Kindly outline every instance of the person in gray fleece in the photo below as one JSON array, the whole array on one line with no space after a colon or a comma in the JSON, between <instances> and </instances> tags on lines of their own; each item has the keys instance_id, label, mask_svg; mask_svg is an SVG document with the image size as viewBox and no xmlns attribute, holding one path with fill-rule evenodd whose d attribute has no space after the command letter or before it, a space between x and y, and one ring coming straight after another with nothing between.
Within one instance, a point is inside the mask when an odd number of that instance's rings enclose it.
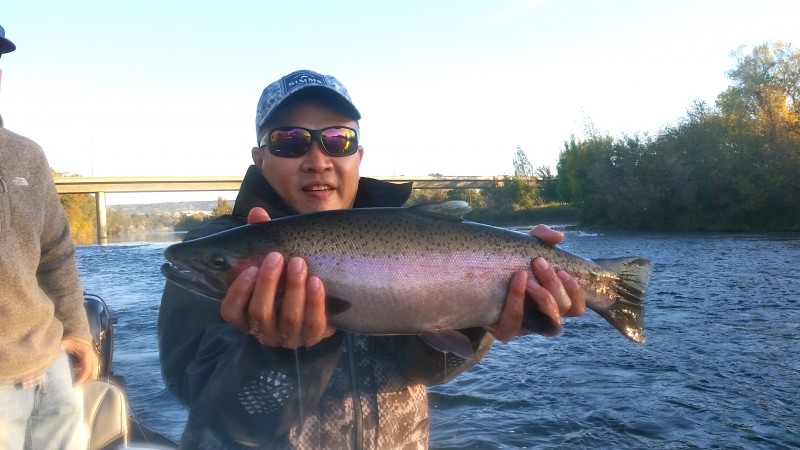
<instances>
[{"instance_id":1,"label":"person in gray fleece","mask_svg":"<svg viewBox=\"0 0 800 450\"><path fill-rule=\"evenodd\" d=\"M0 328L0 449L86 449L87 435L83 420L83 400L79 386L88 379L96 379L99 362L92 343L75 256L75 249L70 235L67 217L58 197L50 168L42 149L33 141L5 129L0 116L0 314L3 324ZM16 49L15 45L5 37L5 31L0 26L0 56ZM72 374L68 354L75 359L75 378Z\"/></svg>"}]
</instances>

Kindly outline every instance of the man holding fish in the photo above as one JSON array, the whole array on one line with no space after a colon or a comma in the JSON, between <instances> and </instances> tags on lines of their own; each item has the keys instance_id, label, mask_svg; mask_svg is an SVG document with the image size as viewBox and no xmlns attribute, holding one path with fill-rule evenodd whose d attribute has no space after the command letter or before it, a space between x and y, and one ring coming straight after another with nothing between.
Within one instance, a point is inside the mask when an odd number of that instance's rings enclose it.
<instances>
[{"instance_id":1,"label":"man holding fish","mask_svg":"<svg viewBox=\"0 0 800 450\"><path fill-rule=\"evenodd\" d=\"M189 407L190 415L182 440L182 448L427 448L429 421L425 385L444 383L478 362L489 350L495 338L503 342L535 331L552 336L560 331L562 317L584 314L585 291L568 272L552 268L543 257L536 257L519 270L510 271L498 321L456 331L468 344L467 351L453 352L448 338L426 340L415 334L363 334L336 328L332 316L353 305L331 298L338 281L317 275L307 259L290 252L271 251L224 268L231 278L222 284L165 266L165 274L170 280L165 287L159 318L159 342L163 374L168 387ZM249 168L235 203L233 214L213 221L189 233L187 241L249 223L254 224L301 214L357 208L400 207L407 201L412 187L359 177L359 168L365 149L358 143L360 114L341 83L333 77L305 70L292 73L267 86L259 100L256 118L257 146L252 149L254 165ZM530 233L551 245L562 241L562 234L541 225ZM538 311L540 327L523 328L525 302ZM325 222L316 231L326 240ZM211 264L227 265L229 260L215 259Z\"/></svg>"}]
</instances>

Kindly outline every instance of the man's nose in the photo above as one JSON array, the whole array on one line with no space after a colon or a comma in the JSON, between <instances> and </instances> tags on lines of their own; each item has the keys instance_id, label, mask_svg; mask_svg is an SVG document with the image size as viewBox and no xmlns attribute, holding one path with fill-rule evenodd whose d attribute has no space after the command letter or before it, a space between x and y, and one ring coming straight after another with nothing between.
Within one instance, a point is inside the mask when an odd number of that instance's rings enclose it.
<instances>
[{"instance_id":1,"label":"man's nose","mask_svg":"<svg viewBox=\"0 0 800 450\"><path fill-rule=\"evenodd\" d=\"M304 160L303 164L304 168L315 170L316 169L324 169L331 166L331 156L326 153L318 139L314 139L311 143L308 153L304 156Z\"/></svg>"}]
</instances>

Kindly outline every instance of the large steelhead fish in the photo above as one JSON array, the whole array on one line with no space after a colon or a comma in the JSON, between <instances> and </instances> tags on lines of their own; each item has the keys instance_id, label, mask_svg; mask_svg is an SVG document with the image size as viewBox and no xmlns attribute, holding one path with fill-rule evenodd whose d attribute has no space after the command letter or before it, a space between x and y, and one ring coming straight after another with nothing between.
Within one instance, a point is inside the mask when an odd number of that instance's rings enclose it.
<instances>
[{"instance_id":1,"label":"large steelhead fish","mask_svg":"<svg viewBox=\"0 0 800 450\"><path fill-rule=\"evenodd\" d=\"M319 275L325 288L329 323L338 328L361 334L417 334L437 348L462 355L452 334L454 330L488 325L497 321L501 313L511 277L515 271L530 270L531 259L541 255L555 268L568 270L585 290L587 307L597 312L629 339L639 343L644 341L643 318L643 299L650 270L650 260L641 257L589 260L544 243L528 234L463 220L463 215L472 209L462 200L399 208L373 208L325 211L276 219L263 223L242 226L205 237L172 245L165 250L166 263L161 268L167 279L189 290L214 299L222 299L235 277L248 267L260 264L269 252L276 251L286 256L302 256L308 264L309 275ZM535 330L542 318L534 306L526 314L526 327Z\"/></svg>"}]
</instances>

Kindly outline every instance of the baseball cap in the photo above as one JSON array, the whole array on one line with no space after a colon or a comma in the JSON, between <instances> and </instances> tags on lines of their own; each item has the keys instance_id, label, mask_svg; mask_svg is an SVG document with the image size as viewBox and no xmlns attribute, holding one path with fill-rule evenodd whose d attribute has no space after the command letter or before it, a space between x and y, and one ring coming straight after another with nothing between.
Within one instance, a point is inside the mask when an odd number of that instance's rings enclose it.
<instances>
[{"instance_id":1,"label":"baseball cap","mask_svg":"<svg viewBox=\"0 0 800 450\"><path fill-rule=\"evenodd\" d=\"M0 25L0 54L8 53L14 51L16 48L15 44L9 40L5 36L5 30Z\"/></svg>"},{"instance_id":2,"label":"baseball cap","mask_svg":"<svg viewBox=\"0 0 800 450\"><path fill-rule=\"evenodd\" d=\"M256 123L257 142L260 142L264 132L262 128L277 108L289 99L295 99L313 97L325 98L333 101L342 112L356 120L360 120L361 116L343 85L335 77L308 70L300 70L291 73L268 85L264 90L258 102L256 114Z\"/></svg>"}]
</instances>

